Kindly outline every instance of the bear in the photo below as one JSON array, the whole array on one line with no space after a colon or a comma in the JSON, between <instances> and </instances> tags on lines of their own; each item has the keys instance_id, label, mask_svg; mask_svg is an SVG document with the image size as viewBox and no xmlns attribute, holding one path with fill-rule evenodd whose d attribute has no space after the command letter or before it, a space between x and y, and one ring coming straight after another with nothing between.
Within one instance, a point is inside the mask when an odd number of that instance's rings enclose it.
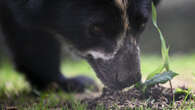
<instances>
[{"instance_id":1,"label":"bear","mask_svg":"<svg viewBox=\"0 0 195 110\"><path fill-rule=\"evenodd\" d=\"M94 70L98 78L102 81L104 85L114 90L119 90L132 85L141 80L140 62L139 57L140 52L139 45L139 36L143 31L150 16L151 12L151 3L158 4L159 0L83 0L0 0L0 22L4 38L13 58L16 68L19 72L24 73L30 84L38 89L43 89L53 82L57 83L64 91L69 92L75 91L76 92L80 92L84 91L87 85L94 84L93 80L87 77L82 76L70 78L65 77L60 71L60 61L62 44L60 43L63 41L71 53L72 53L88 61L88 62Z\"/></svg>"}]
</instances>

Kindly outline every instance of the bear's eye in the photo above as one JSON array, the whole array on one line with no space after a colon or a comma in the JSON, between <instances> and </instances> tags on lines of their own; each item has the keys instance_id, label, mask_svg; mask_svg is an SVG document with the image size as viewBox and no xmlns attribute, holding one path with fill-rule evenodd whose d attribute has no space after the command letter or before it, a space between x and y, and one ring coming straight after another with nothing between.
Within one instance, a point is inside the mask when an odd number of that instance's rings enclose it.
<instances>
[{"instance_id":1,"label":"bear's eye","mask_svg":"<svg viewBox=\"0 0 195 110\"><path fill-rule=\"evenodd\" d=\"M90 35L95 36L102 36L103 34L104 33L102 28L100 27L102 26L96 25L92 25L89 30L90 34Z\"/></svg>"},{"instance_id":2,"label":"bear's eye","mask_svg":"<svg viewBox=\"0 0 195 110\"><path fill-rule=\"evenodd\" d=\"M98 26L95 25L93 28L94 32L102 32L102 29Z\"/></svg>"}]
</instances>

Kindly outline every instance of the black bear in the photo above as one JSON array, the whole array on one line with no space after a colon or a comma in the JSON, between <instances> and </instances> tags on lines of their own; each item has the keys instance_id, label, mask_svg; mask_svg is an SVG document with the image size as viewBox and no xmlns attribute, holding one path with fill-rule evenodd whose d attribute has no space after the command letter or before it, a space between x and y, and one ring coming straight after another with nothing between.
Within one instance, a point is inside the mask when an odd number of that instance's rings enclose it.
<instances>
[{"instance_id":1,"label":"black bear","mask_svg":"<svg viewBox=\"0 0 195 110\"><path fill-rule=\"evenodd\" d=\"M12 54L17 70L25 74L30 83L40 89L45 88L50 82L55 82L66 91L83 91L86 86L93 81L86 77L67 78L61 74L60 69L61 41L65 42L70 51L87 60L103 83L110 88L118 90L130 86L141 79L139 59L139 36L144 29L151 12L151 4L152 0L0 0L0 21L5 40ZM155 4L157 4L158 0L154 0Z\"/></svg>"}]
</instances>

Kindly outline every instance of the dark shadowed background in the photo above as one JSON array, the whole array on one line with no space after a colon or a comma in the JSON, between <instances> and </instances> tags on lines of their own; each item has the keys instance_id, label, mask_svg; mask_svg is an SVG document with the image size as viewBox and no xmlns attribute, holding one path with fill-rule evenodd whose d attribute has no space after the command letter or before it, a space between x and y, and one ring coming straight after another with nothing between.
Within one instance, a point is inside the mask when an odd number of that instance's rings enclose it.
<instances>
[{"instance_id":1,"label":"dark shadowed background","mask_svg":"<svg viewBox=\"0 0 195 110\"><path fill-rule=\"evenodd\" d=\"M186 53L195 52L195 11L194 13L195 7L195 0L162 0L162 1L158 9L158 15L159 25L164 34L170 48L170 52L173 53ZM159 53L160 51L160 43L159 36L157 32L152 25L151 21L150 21L148 26L141 39L141 46L142 52L147 53L151 53L151 52L155 53Z\"/></svg>"}]
</instances>

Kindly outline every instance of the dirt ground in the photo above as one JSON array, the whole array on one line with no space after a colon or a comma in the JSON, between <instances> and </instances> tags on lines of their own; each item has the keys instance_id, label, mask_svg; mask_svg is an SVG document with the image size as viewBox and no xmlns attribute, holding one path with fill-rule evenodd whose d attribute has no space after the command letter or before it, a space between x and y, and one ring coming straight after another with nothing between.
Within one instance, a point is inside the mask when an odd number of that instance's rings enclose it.
<instances>
[{"instance_id":1,"label":"dirt ground","mask_svg":"<svg viewBox=\"0 0 195 110\"><path fill-rule=\"evenodd\" d=\"M97 109L98 106L102 106L107 110L107 109L112 110L119 110L130 109L134 109L142 107L143 109L147 108L160 110L165 109L182 108L183 104L185 104L184 101L186 94L184 93L180 93L174 94L175 98L174 105L173 107L173 97L172 92L170 88L166 88L162 86L155 86L149 90L144 94L139 90L135 88L132 88L128 90L121 91L115 92L111 90L104 88L102 93L99 97L93 98L89 98L82 100L82 102L87 104L88 106L88 110L93 110ZM192 93L187 99L186 103L188 103L188 101L190 101L194 100L192 97ZM193 108L195 108L195 105L188 105L188 107ZM185 89L184 87L181 89Z\"/></svg>"},{"instance_id":2,"label":"dirt ground","mask_svg":"<svg viewBox=\"0 0 195 110\"><path fill-rule=\"evenodd\" d=\"M169 88L158 85L155 86L150 89L145 93L133 87L122 91L114 91L107 88L105 88L99 92L91 92L87 91L86 93L78 94L74 94L74 96L77 100L81 100L81 104L83 104L87 106L87 110L144 110L148 108L151 110L170 110L174 109L185 110L184 106L189 108L187 109L195 108L195 103L194 94L190 94L187 98L186 96L188 94L182 93L175 93L174 96L175 98L173 102L173 97L172 90ZM43 102L39 99L41 98L36 96L36 97L31 94L22 96L22 100L27 100L24 102L17 98L10 99L6 101L4 99L0 99L0 110L19 110L21 109L16 106L21 104L22 108L25 108L29 110L32 110L33 104L34 105L44 104L37 107L40 107L38 108L35 107L33 110L38 110L42 110L41 106L46 105L48 105L47 109L42 109L45 110L61 110L62 108L66 108L69 110L77 110L72 103L69 99L66 99L62 98L63 94L57 94L53 93L54 97L53 99L50 93L49 95L50 99L47 99L48 96L43 98ZM186 88L182 86L182 89L186 90ZM57 105L52 105L52 103L54 103ZM1 107L1 105L3 105L6 107ZM86 110L84 109L78 109L81 110ZM185 100L186 97L186 101Z\"/></svg>"}]
</instances>

